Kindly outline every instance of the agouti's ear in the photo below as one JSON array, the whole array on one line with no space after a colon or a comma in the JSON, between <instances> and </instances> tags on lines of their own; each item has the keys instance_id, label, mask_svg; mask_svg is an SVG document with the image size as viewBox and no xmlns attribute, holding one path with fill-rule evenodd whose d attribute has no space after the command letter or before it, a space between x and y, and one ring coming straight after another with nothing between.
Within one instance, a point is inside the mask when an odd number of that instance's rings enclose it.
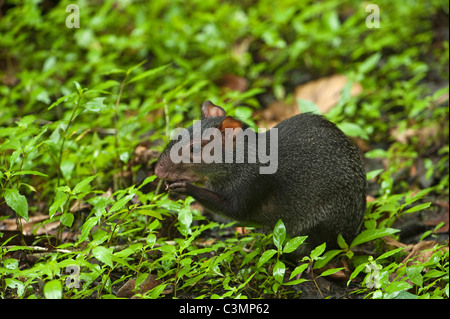
<instances>
[{"instance_id":1,"label":"agouti's ear","mask_svg":"<svg viewBox=\"0 0 450 319\"><path fill-rule=\"evenodd\" d=\"M226 128L232 128L233 130L237 128L243 128L243 122L240 121L230 116L227 116L222 122L219 127L218 127L221 132L224 132Z\"/></svg>"},{"instance_id":2,"label":"agouti's ear","mask_svg":"<svg viewBox=\"0 0 450 319\"><path fill-rule=\"evenodd\" d=\"M219 106L218 106L214 104L211 101L207 100L209 101L205 101L202 106L202 118L206 118L219 117L226 116L225 110Z\"/></svg>"}]
</instances>

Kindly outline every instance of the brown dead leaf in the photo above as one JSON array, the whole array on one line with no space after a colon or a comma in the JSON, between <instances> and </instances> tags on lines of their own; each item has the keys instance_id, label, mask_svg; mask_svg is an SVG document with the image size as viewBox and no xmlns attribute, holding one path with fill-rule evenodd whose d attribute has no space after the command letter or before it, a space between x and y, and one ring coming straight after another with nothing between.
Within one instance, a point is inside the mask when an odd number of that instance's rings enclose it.
<instances>
[{"instance_id":1,"label":"brown dead leaf","mask_svg":"<svg viewBox=\"0 0 450 319\"><path fill-rule=\"evenodd\" d=\"M361 151L366 152L372 149L369 143L363 139L358 137L352 137L352 140Z\"/></svg>"},{"instance_id":2,"label":"brown dead leaf","mask_svg":"<svg viewBox=\"0 0 450 319\"><path fill-rule=\"evenodd\" d=\"M247 90L248 86L247 80L245 78L237 76L238 75L228 74L224 74L218 81L217 79L217 84L225 91L235 91L244 92Z\"/></svg>"},{"instance_id":3,"label":"brown dead leaf","mask_svg":"<svg viewBox=\"0 0 450 319\"><path fill-rule=\"evenodd\" d=\"M398 248L402 247L406 247L409 246L396 240L388 236L385 237L383 237L384 242L389 246Z\"/></svg>"},{"instance_id":4,"label":"brown dead leaf","mask_svg":"<svg viewBox=\"0 0 450 319\"><path fill-rule=\"evenodd\" d=\"M155 150L152 149L147 146L141 145L137 145L134 151L135 156L134 160L136 165L137 164L146 164L152 159L158 158L160 154Z\"/></svg>"},{"instance_id":5,"label":"brown dead leaf","mask_svg":"<svg viewBox=\"0 0 450 319\"><path fill-rule=\"evenodd\" d=\"M250 45L253 40L253 36L249 36L240 40L233 44L232 48L231 53L234 59L240 63L245 63L246 58L246 54L248 53Z\"/></svg>"},{"instance_id":6,"label":"brown dead leaf","mask_svg":"<svg viewBox=\"0 0 450 319\"><path fill-rule=\"evenodd\" d=\"M209 239L200 243L204 246L206 246L204 247L210 246L216 242L217 240L216 238L213 238Z\"/></svg>"},{"instance_id":7,"label":"brown dead leaf","mask_svg":"<svg viewBox=\"0 0 450 319\"><path fill-rule=\"evenodd\" d=\"M308 100L314 102L322 113L326 113L334 106L338 103L341 93L347 82L347 77L342 75L333 75L331 76L313 81L297 86L294 95L296 99ZM259 127L271 128L280 122L295 115L300 113L300 109L296 101L292 104L287 104L282 101L274 101L268 105L261 115L264 123L258 123ZM350 92L351 96L356 96L362 92L362 86L358 83L354 83Z\"/></svg>"},{"instance_id":8,"label":"brown dead leaf","mask_svg":"<svg viewBox=\"0 0 450 319\"><path fill-rule=\"evenodd\" d=\"M126 298L132 298L136 293L140 293L142 294L156 287L162 283L161 281L156 279L158 277L154 276L156 275L150 274L144 282L136 289L135 288L135 284L136 280L135 279L131 279L129 280L118 290L117 297ZM171 291L170 287L169 289L165 289L162 293L163 294L167 294L171 292Z\"/></svg>"},{"instance_id":9,"label":"brown dead leaf","mask_svg":"<svg viewBox=\"0 0 450 319\"><path fill-rule=\"evenodd\" d=\"M201 212L202 215L204 212L204 208L201 204L196 201L195 201L190 204L190 209L193 210L197 210Z\"/></svg>"},{"instance_id":10,"label":"brown dead leaf","mask_svg":"<svg viewBox=\"0 0 450 319\"><path fill-rule=\"evenodd\" d=\"M443 226L436 230L436 233L448 233L449 229L449 218L448 203L446 203L447 205L447 211L444 211L434 218L424 221L424 225L431 227L434 227L438 225L443 222L444 224ZM439 201L437 204L439 205Z\"/></svg>"},{"instance_id":11,"label":"brown dead leaf","mask_svg":"<svg viewBox=\"0 0 450 319\"><path fill-rule=\"evenodd\" d=\"M237 232L237 233L242 235L244 234L248 234L249 232L246 227L235 227L235 229Z\"/></svg>"},{"instance_id":12,"label":"brown dead leaf","mask_svg":"<svg viewBox=\"0 0 450 319\"><path fill-rule=\"evenodd\" d=\"M449 94L450 93L446 92L444 93L436 99L435 103L436 105L440 105L449 100Z\"/></svg>"},{"instance_id":13,"label":"brown dead leaf","mask_svg":"<svg viewBox=\"0 0 450 319\"><path fill-rule=\"evenodd\" d=\"M49 219L49 215L38 215L33 216L29 217L29 221L27 222L23 219L21 219L22 225L23 234L28 236L35 235L39 235L48 234L48 232L59 227L60 222L58 221L47 223L40 224L38 227L37 224ZM0 229L13 231L17 230L16 219L6 219L0 222ZM37 227L37 230L33 230Z\"/></svg>"},{"instance_id":14,"label":"brown dead leaf","mask_svg":"<svg viewBox=\"0 0 450 319\"><path fill-rule=\"evenodd\" d=\"M89 203L83 202L81 202L77 199L76 199L72 206L69 208L69 212L74 213L78 212L84 209L92 207Z\"/></svg>"},{"instance_id":15,"label":"brown dead leaf","mask_svg":"<svg viewBox=\"0 0 450 319\"><path fill-rule=\"evenodd\" d=\"M410 143L412 138L415 137L417 138L417 142L419 147L425 146L430 140L434 140L439 133L440 128L435 126L429 126L427 127L423 127L415 129L413 128L400 129L399 127L395 127L391 129L390 134L396 141L401 143L406 144Z\"/></svg>"},{"instance_id":16,"label":"brown dead leaf","mask_svg":"<svg viewBox=\"0 0 450 319\"><path fill-rule=\"evenodd\" d=\"M405 251L410 251L406 258L401 262L410 265L414 262L418 262L420 264L428 262L430 258L434 252L432 248L439 243L433 241L423 241L413 245L408 245ZM448 250L448 247L442 247L441 250Z\"/></svg>"},{"instance_id":17,"label":"brown dead leaf","mask_svg":"<svg viewBox=\"0 0 450 319\"><path fill-rule=\"evenodd\" d=\"M385 242L390 246L399 248L403 247L405 252L409 252L407 256L403 260L400 264L405 264L405 262L408 267L414 263L423 264L429 261L431 257L434 253L433 249L438 243L434 241L425 241L414 244L407 245L397 241L389 237L384 237ZM390 279L393 281L399 274L395 272L390 275ZM441 247L440 250L444 251L449 249L449 247ZM407 282L412 284L408 279Z\"/></svg>"},{"instance_id":18,"label":"brown dead leaf","mask_svg":"<svg viewBox=\"0 0 450 319\"><path fill-rule=\"evenodd\" d=\"M299 108L294 104L287 104L281 101L274 101L267 106L261 114L261 118L263 119L263 123L258 123L259 127L271 128L276 125L280 122L297 114L299 114Z\"/></svg>"},{"instance_id":19,"label":"brown dead leaf","mask_svg":"<svg viewBox=\"0 0 450 319\"><path fill-rule=\"evenodd\" d=\"M323 114L328 112L334 106L338 103L341 93L345 86L348 80L347 76L337 74L303 84L297 87L295 91L295 99L309 100L315 103ZM360 83L354 82L350 92L350 96L355 96L361 93L363 89Z\"/></svg>"}]
</instances>

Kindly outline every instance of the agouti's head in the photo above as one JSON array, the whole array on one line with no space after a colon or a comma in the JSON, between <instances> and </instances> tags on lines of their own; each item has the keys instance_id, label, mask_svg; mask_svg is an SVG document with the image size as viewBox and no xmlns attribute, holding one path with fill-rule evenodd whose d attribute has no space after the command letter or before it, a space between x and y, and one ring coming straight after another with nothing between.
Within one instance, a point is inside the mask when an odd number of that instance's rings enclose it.
<instances>
[{"instance_id":1,"label":"agouti's head","mask_svg":"<svg viewBox=\"0 0 450 319\"><path fill-rule=\"evenodd\" d=\"M229 140L233 143L233 138L229 139L224 138L230 134L235 134L236 130L243 130L248 127L246 124L230 116L226 116L225 110L209 101L203 103L201 111L202 115L202 119L186 129L180 129L171 140L159 158L155 168L155 173L158 178L173 181L179 181L196 182L206 177L217 176L220 171L217 165L207 165L213 163L219 164L223 162L225 146L225 140Z\"/></svg>"}]
</instances>

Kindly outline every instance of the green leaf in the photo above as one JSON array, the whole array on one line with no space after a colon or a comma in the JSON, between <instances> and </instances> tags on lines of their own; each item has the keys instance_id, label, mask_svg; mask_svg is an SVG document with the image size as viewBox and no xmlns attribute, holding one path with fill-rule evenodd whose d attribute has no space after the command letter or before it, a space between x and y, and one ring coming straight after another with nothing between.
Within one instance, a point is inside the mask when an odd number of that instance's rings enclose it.
<instances>
[{"instance_id":1,"label":"green leaf","mask_svg":"<svg viewBox=\"0 0 450 319\"><path fill-rule=\"evenodd\" d=\"M342 130L346 135L353 137L359 137L366 140L369 140L369 137L366 132L362 127L357 124L348 122L344 122L337 124L338 128Z\"/></svg>"},{"instance_id":2,"label":"green leaf","mask_svg":"<svg viewBox=\"0 0 450 319\"><path fill-rule=\"evenodd\" d=\"M152 175L152 176L147 177L141 184L138 188L139 189L143 187L145 185L155 180L156 179L156 175Z\"/></svg>"},{"instance_id":3,"label":"green leaf","mask_svg":"<svg viewBox=\"0 0 450 319\"><path fill-rule=\"evenodd\" d=\"M148 296L152 299L157 299L161 294L164 290L166 288L167 284L160 284L149 291L145 294Z\"/></svg>"},{"instance_id":4,"label":"green leaf","mask_svg":"<svg viewBox=\"0 0 450 319\"><path fill-rule=\"evenodd\" d=\"M326 254L323 255L323 259L317 260L314 265L313 268L314 269L318 269L323 267L332 259L339 254L343 252L344 251L339 249L337 250L330 250L324 253Z\"/></svg>"},{"instance_id":5,"label":"green leaf","mask_svg":"<svg viewBox=\"0 0 450 319\"><path fill-rule=\"evenodd\" d=\"M429 187L431 188L426 188L418 192L414 192L412 191L407 194L404 199L405 203L404 202L404 206L410 205L416 201L417 201L425 197L429 192L434 190L434 187Z\"/></svg>"},{"instance_id":6,"label":"green leaf","mask_svg":"<svg viewBox=\"0 0 450 319\"><path fill-rule=\"evenodd\" d=\"M368 180L370 180L374 178L384 171L384 169L379 169L375 170L372 171L368 172L367 171L366 178Z\"/></svg>"},{"instance_id":7,"label":"green leaf","mask_svg":"<svg viewBox=\"0 0 450 319\"><path fill-rule=\"evenodd\" d=\"M118 201L110 208L109 213L111 213L115 212L119 210L134 197L134 194L130 194L126 196L125 196Z\"/></svg>"},{"instance_id":8,"label":"green leaf","mask_svg":"<svg viewBox=\"0 0 450 319\"><path fill-rule=\"evenodd\" d=\"M306 240L307 236L298 236L294 238L293 238L287 242L283 250L284 253L290 253L294 251Z\"/></svg>"},{"instance_id":9,"label":"green leaf","mask_svg":"<svg viewBox=\"0 0 450 319\"><path fill-rule=\"evenodd\" d=\"M172 245L164 244L166 245L163 245L157 248L159 250L164 253L168 253L171 254L176 252L176 248Z\"/></svg>"},{"instance_id":10,"label":"green leaf","mask_svg":"<svg viewBox=\"0 0 450 319\"><path fill-rule=\"evenodd\" d=\"M56 106L67 100L72 94L72 93L68 95L66 95L61 97L51 104L48 108L48 110L50 110Z\"/></svg>"},{"instance_id":11,"label":"green leaf","mask_svg":"<svg viewBox=\"0 0 450 319\"><path fill-rule=\"evenodd\" d=\"M273 257L273 255L277 253L277 251L273 249L268 249L270 250L265 251L261 256L258 262L257 267L261 267L263 265L269 260Z\"/></svg>"},{"instance_id":12,"label":"green leaf","mask_svg":"<svg viewBox=\"0 0 450 319\"><path fill-rule=\"evenodd\" d=\"M325 251L326 247L326 243L324 243L318 246L314 249L311 251L310 256L312 260L316 260L320 258L318 257Z\"/></svg>"},{"instance_id":13,"label":"green leaf","mask_svg":"<svg viewBox=\"0 0 450 319\"><path fill-rule=\"evenodd\" d=\"M92 251L94 257L98 260L111 267L113 266L112 259L112 250L102 246L97 246L99 247L95 247Z\"/></svg>"},{"instance_id":14,"label":"green leaf","mask_svg":"<svg viewBox=\"0 0 450 319\"><path fill-rule=\"evenodd\" d=\"M133 71L141 66L148 61L146 60L144 60L142 61L130 68L125 71L123 72L125 72L127 76L133 72Z\"/></svg>"},{"instance_id":15,"label":"green leaf","mask_svg":"<svg viewBox=\"0 0 450 319\"><path fill-rule=\"evenodd\" d=\"M192 215L192 211L188 208L184 208L180 210L178 214L178 219L183 228L188 229L189 229L192 223L193 218Z\"/></svg>"},{"instance_id":16,"label":"green leaf","mask_svg":"<svg viewBox=\"0 0 450 319\"><path fill-rule=\"evenodd\" d=\"M71 227L73 223L74 217L75 216L71 213L67 213L67 212L60 217L60 221L64 226Z\"/></svg>"},{"instance_id":17,"label":"green leaf","mask_svg":"<svg viewBox=\"0 0 450 319\"><path fill-rule=\"evenodd\" d=\"M423 278L422 274L423 266L419 265L415 266L411 266L406 268L406 273L410 281L416 285L422 287L423 283Z\"/></svg>"},{"instance_id":18,"label":"green leaf","mask_svg":"<svg viewBox=\"0 0 450 319\"><path fill-rule=\"evenodd\" d=\"M339 234L337 240L337 242L340 248L344 249L348 249L349 248L347 243L346 243L344 238L343 238L341 234Z\"/></svg>"},{"instance_id":19,"label":"green leaf","mask_svg":"<svg viewBox=\"0 0 450 319\"><path fill-rule=\"evenodd\" d=\"M3 261L3 265L6 269L10 270L14 270L19 269L19 263L17 259L11 258L9 259L4 259Z\"/></svg>"},{"instance_id":20,"label":"green leaf","mask_svg":"<svg viewBox=\"0 0 450 319\"><path fill-rule=\"evenodd\" d=\"M251 261L254 260L255 256L259 254L260 250L258 249L256 249L250 253L247 254L244 258L240 267L242 268L245 265Z\"/></svg>"},{"instance_id":21,"label":"green leaf","mask_svg":"<svg viewBox=\"0 0 450 319\"><path fill-rule=\"evenodd\" d=\"M400 248L395 249L387 252L378 257L376 260L381 260L387 258L404 250L404 247L400 247Z\"/></svg>"},{"instance_id":22,"label":"green leaf","mask_svg":"<svg viewBox=\"0 0 450 319\"><path fill-rule=\"evenodd\" d=\"M86 178L77 184L74 188L72 192L74 194L76 194L88 191L89 189L89 184L93 179L97 177L97 174Z\"/></svg>"},{"instance_id":23,"label":"green leaf","mask_svg":"<svg viewBox=\"0 0 450 319\"><path fill-rule=\"evenodd\" d=\"M153 210L139 209L138 208L137 212L142 215L150 216L158 219L161 220L163 219L162 214L158 212Z\"/></svg>"},{"instance_id":24,"label":"green leaf","mask_svg":"<svg viewBox=\"0 0 450 319\"><path fill-rule=\"evenodd\" d=\"M291 272L290 279L291 279L299 274L303 273L304 269L305 271L309 265L308 263L304 263L306 264L302 264L296 267L292 273Z\"/></svg>"},{"instance_id":25,"label":"green leaf","mask_svg":"<svg viewBox=\"0 0 450 319\"><path fill-rule=\"evenodd\" d=\"M62 297L62 286L60 281L58 280L51 280L45 284L43 289L44 295L46 299L61 299Z\"/></svg>"},{"instance_id":26,"label":"green leaf","mask_svg":"<svg viewBox=\"0 0 450 319\"><path fill-rule=\"evenodd\" d=\"M405 281L396 281L394 282L393 282L386 287L385 290L386 293L390 293L399 291L408 290L413 287L413 286Z\"/></svg>"},{"instance_id":27,"label":"green leaf","mask_svg":"<svg viewBox=\"0 0 450 319\"><path fill-rule=\"evenodd\" d=\"M280 283L283 283L284 276L286 268L284 263L282 261L278 260L277 261L274 266L273 270L273 274L276 281Z\"/></svg>"},{"instance_id":28,"label":"green leaf","mask_svg":"<svg viewBox=\"0 0 450 319\"><path fill-rule=\"evenodd\" d=\"M100 73L102 75L106 75L121 74L126 73L126 70L122 69L114 68L116 69L114 69Z\"/></svg>"},{"instance_id":29,"label":"green leaf","mask_svg":"<svg viewBox=\"0 0 450 319\"><path fill-rule=\"evenodd\" d=\"M284 223L280 220L278 220L278 221L274 228L273 235L273 240L275 245L278 249L280 251L282 250L282 246L286 236L286 229Z\"/></svg>"},{"instance_id":30,"label":"green leaf","mask_svg":"<svg viewBox=\"0 0 450 319\"><path fill-rule=\"evenodd\" d=\"M53 218L55 214L59 209L61 213L62 212L64 211L64 206L69 198L70 188L67 186L61 186L56 189L56 192L54 201L50 207L49 210L49 218Z\"/></svg>"},{"instance_id":31,"label":"green leaf","mask_svg":"<svg viewBox=\"0 0 450 319\"><path fill-rule=\"evenodd\" d=\"M5 283L7 288L8 287L12 289L17 289L17 294L18 296L22 296L24 294L25 290L25 284L21 281L16 279L10 278L5 278Z\"/></svg>"},{"instance_id":32,"label":"green leaf","mask_svg":"<svg viewBox=\"0 0 450 319\"><path fill-rule=\"evenodd\" d=\"M386 158L388 157L388 153L386 150L380 149L374 149L369 151L364 154L365 158L371 159L376 158Z\"/></svg>"},{"instance_id":33,"label":"green leaf","mask_svg":"<svg viewBox=\"0 0 450 319\"><path fill-rule=\"evenodd\" d=\"M320 277L323 277L331 275L338 272L339 271L343 269L345 269L345 267L341 267L339 268L335 268L329 269L325 271L320 274Z\"/></svg>"},{"instance_id":34,"label":"green leaf","mask_svg":"<svg viewBox=\"0 0 450 319\"><path fill-rule=\"evenodd\" d=\"M81 234L77 242L77 244L81 243L83 241L87 238L90 233L91 229L97 224L100 219L101 216L95 216L88 219L87 219L83 225L81 230Z\"/></svg>"},{"instance_id":35,"label":"green leaf","mask_svg":"<svg viewBox=\"0 0 450 319\"><path fill-rule=\"evenodd\" d=\"M14 167L13 166L21 155L22 155L22 149L16 149L12 154L10 158L9 164L10 162L10 167Z\"/></svg>"},{"instance_id":36,"label":"green leaf","mask_svg":"<svg viewBox=\"0 0 450 319\"><path fill-rule=\"evenodd\" d=\"M396 299L406 299L410 300L413 299L417 299L421 298L417 295L415 295L406 291L401 291L393 298Z\"/></svg>"},{"instance_id":37,"label":"green leaf","mask_svg":"<svg viewBox=\"0 0 450 319\"><path fill-rule=\"evenodd\" d=\"M426 202L428 203L424 203L413 207L405 211L404 213L411 213L419 211L427 208L431 206L431 202Z\"/></svg>"},{"instance_id":38,"label":"green leaf","mask_svg":"<svg viewBox=\"0 0 450 319\"><path fill-rule=\"evenodd\" d=\"M75 81L73 81L79 95L80 96L82 96L84 89L82 89L81 84L80 86L79 82Z\"/></svg>"},{"instance_id":39,"label":"green leaf","mask_svg":"<svg viewBox=\"0 0 450 319\"><path fill-rule=\"evenodd\" d=\"M353 279L369 264L367 263L363 263L356 267L352 274L351 274L347 283L347 287Z\"/></svg>"},{"instance_id":40,"label":"green leaf","mask_svg":"<svg viewBox=\"0 0 450 319\"><path fill-rule=\"evenodd\" d=\"M380 52L378 52L369 57L363 62L360 65L358 69L358 71L360 74L364 74L374 69L382 55Z\"/></svg>"},{"instance_id":41,"label":"green leaf","mask_svg":"<svg viewBox=\"0 0 450 319\"><path fill-rule=\"evenodd\" d=\"M162 71L167 68L170 64L170 63L153 69L151 69L139 74L131 79L127 82L128 84L131 83L141 80L147 77L152 76Z\"/></svg>"},{"instance_id":42,"label":"green leaf","mask_svg":"<svg viewBox=\"0 0 450 319\"><path fill-rule=\"evenodd\" d=\"M194 277L186 280L183 286L180 288L181 290L186 287L195 285L195 284L208 274L207 272L203 272L205 273L201 273L201 274ZM155 289L160 286L158 286L153 289Z\"/></svg>"},{"instance_id":43,"label":"green leaf","mask_svg":"<svg viewBox=\"0 0 450 319\"><path fill-rule=\"evenodd\" d=\"M62 212L64 208L64 204L66 203L67 199L69 196L68 194L64 194L68 196L65 198L61 198L57 200L50 206L49 211L49 217L52 219L59 208L61 211Z\"/></svg>"},{"instance_id":44,"label":"green leaf","mask_svg":"<svg viewBox=\"0 0 450 319\"><path fill-rule=\"evenodd\" d=\"M384 228L382 229L369 229L362 232L354 239L350 246L351 248L366 242L386 236L387 236L391 235L400 231L401 230L390 228Z\"/></svg>"},{"instance_id":45,"label":"green leaf","mask_svg":"<svg viewBox=\"0 0 450 319\"><path fill-rule=\"evenodd\" d=\"M296 280L295 280L284 283L284 285L297 285L310 280L307 279L301 278Z\"/></svg>"},{"instance_id":46,"label":"green leaf","mask_svg":"<svg viewBox=\"0 0 450 319\"><path fill-rule=\"evenodd\" d=\"M86 110L92 112L97 113L109 108L109 106L104 104L103 102L105 99L105 97L96 97L98 98L94 98L85 104L84 106Z\"/></svg>"},{"instance_id":47,"label":"green leaf","mask_svg":"<svg viewBox=\"0 0 450 319\"><path fill-rule=\"evenodd\" d=\"M12 174L12 176L21 175L37 175L47 177L49 176L45 174L38 171L30 170L25 170L23 171L18 171Z\"/></svg>"},{"instance_id":48,"label":"green leaf","mask_svg":"<svg viewBox=\"0 0 450 319\"><path fill-rule=\"evenodd\" d=\"M297 98L297 102L300 110L302 113L311 113L320 115L321 113L317 105L313 102L309 100L305 100Z\"/></svg>"},{"instance_id":49,"label":"green leaf","mask_svg":"<svg viewBox=\"0 0 450 319\"><path fill-rule=\"evenodd\" d=\"M6 189L5 188L4 193L5 200L8 206L12 208L19 216L23 218L28 222L28 204L25 196L21 195L17 189Z\"/></svg>"}]
</instances>

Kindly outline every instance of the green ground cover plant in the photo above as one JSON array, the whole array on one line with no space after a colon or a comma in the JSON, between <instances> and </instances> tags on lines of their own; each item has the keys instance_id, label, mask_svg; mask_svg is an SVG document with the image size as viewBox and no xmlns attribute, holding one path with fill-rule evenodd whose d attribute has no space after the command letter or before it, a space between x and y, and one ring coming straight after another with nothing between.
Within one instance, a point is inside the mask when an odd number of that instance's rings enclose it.
<instances>
[{"instance_id":1,"label":"green ground cover plant","mask_svg":"<svg viewBox=\"0 0 450 319\"><path fill-rule=\"evenodd\" d=\"M448 299L449 293L448 234L448 98L449 88L448 1L376 2L380 10L380 28L368 28L366 3L358 1L229 1L73 1L79 8L79 28L66 27L77 19L73 11L65 11L71 1L10 1L0 5L0 299L118 298L295 298ZM318 246L306 257L292 258L292 253L305 241L304 237L289 238L282 220L269 233L253 228L242 231L233 223L212 218L188 198L169 196L152 169L173 128L187 126L200 117L200 106L204 100L212 100L231 114L256 127L262 121L259 115L271 102L296 103L295 86L335 74L345 74L348 79L333 108L325 115L353 138L365 153L370 198L361 233L350 244L339 238L340 249L327 250L325 245ZM227 89L226 74L245 81L244 89ZM302 110L317 111L315 103L299 101ZM363 90L356 96L350 93L353 83L359 83Z\"/></svg>"}]
</instances>

